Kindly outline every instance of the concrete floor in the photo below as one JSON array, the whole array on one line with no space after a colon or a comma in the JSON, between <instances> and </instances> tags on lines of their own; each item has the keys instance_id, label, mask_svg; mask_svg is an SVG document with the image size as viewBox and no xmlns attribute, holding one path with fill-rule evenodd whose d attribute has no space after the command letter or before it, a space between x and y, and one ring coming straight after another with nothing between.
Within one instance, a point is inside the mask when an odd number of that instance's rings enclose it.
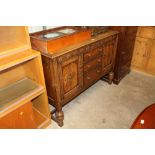
<instances>
[{"instance_id":1,"label":"concrete floor","mask_svg":"<svg viewBox=\"0 0 155 155\"><path fill-rule=\"evenodd\" d=\"M110 85L103 81L99 81L69 103L63 109L65 116L64 123L64 127L60 128L53 120L51 125L47 128L57 129L57 128L61 129L66 128L73 129L81 129L79 128L93 129L97 128L98 129L125 129L130 127L138 114L146 107L151 104L155 102L155 77L149 75L133 71L123 79L119 85Z\"/></svg>"}]
</instances>

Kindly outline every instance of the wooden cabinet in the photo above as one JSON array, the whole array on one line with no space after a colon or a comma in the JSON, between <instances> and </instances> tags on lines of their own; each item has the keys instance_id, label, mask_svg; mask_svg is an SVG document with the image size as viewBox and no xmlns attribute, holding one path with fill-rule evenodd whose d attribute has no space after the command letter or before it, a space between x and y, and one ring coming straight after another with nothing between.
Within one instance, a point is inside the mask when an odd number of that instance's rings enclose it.
<instances>
[{"instance_id":1,"label":"wooden cabinet","mask_svg":"<svg viewBox=\"0 0 155 155\"><path fill-rule=\"evenodd\" d=\"M116 84L118 84L123 77L127 75L130 71L132 58L134 47L136 36L137 31L137 27L135 26L112 26L111 29L116 30L120 32L119 34L118 45L116 59L114 75L114 80L112 81Z\"/></svg>"},{"instance_id":2,"label":"wooden cabinet","mask_svg":"<svg viewBox=\"0 0 155 155\"><path fill-rule=\"evenodd\" d=\"M154 27L151 27L147 26L149 27L143 26L139 26L141 27L138 27L137 35L135 36L148 39L154 39L155 35Z\"/></svg>"},{"instance_id":3,"label":"wooden cabinet","mask_svg":"<svg viewBox=\"0 0 155 155\"><path fill-rule=\"evenodd\" d=\"M148 54L148 58L149 60L147 64L147 68L146 69L148 73L155 75L155 40L154 40L150 43L152 43L150 51Z\"/></svg>"},{"instance_id":4,"label":"wooden cabinet","mask_svg":"<svg viewBox=\"0 0 155 155\"><path fill-rule=\"evenodd\" d=\"M9 27L8 26L4 27L0 27L0 31L2 35L0 37L0 97L0 128L44 128L49 125L51 121L50 118L50 114L47 97L45 84L44 79L42 66L40 53L31 49L31 47L27 27L13 26Z\"/></svg>"},{"instance_id":5,"label":"wooden cabinet","mask_svg":"<svg viewBox=\"0 0 155 155\"><path fill-rule=\"evenodd\" d=\"M155 62L154 64L155 56L155 28L153 27L139 27L138 30L136 39L135 44L134 52L132 60L132 68L137 70L145 72L150 74L155 75Z\"/></svg>"},{"instance_id":6,"label":"wooden cabinet","mask_svg":"<svg viewBox=\"0 0 155 155\"><path fill-rule=\"evenodd\" d=\"M45 80L47 86L47 90L50 104L52 104L56 109L54 120L56 120L59 126L63 126L64 113L63 115L62 107L70 101L75 97L104 76L104 75L108 74L112 75L114 66L116 49L117 46L118 32L110 30L102 34L96 36L86 41L76 45L65 48L53 53L46 53L42 50L42 58L44 70ZM112 80L112 76L109 76L110 84Z\"/></svg>"},{"instance_id":7,"label":"wooden cabinet","mask_svg":"<svg viewBox=\"0 0 155 155\"><path fill-rule=\"evenodd\" d=\"M140 38L142 37L137 37L136 39L134 52L133 57L132 63L133 63L135 67L141 70L142 70L146 67L147 63L148 55L150 50L151 44L150 39Z\"/></svg>"}]
</instances>

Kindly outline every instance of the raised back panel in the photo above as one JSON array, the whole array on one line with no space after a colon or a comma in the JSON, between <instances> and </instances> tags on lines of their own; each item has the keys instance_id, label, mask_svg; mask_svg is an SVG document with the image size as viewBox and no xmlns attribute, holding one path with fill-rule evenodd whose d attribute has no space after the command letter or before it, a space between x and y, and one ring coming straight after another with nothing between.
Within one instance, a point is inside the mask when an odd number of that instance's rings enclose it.
<instances>
[{"instance_id":1,"label":"raised back panel","mask_svg":"<svg viewBox=\"0 0 155 155\"><path fill-rule=\"evenodd\" d=\"M10 68L0 72L0 89L7 86L8 85L9 85L15 82L24 78L25 77L25 73L24 69L22 65L17 65L19 66L12 67Z\"/></svg>"}]
</instances>

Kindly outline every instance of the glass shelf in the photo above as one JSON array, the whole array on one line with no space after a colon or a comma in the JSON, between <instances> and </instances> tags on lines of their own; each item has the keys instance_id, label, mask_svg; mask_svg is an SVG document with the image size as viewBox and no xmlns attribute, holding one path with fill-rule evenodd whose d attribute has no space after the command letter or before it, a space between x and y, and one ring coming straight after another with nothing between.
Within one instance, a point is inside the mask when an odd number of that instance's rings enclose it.
<instances>
[{"instance_id":1,"label":"glass shelf","mask_svg":"<svg viewBox=\"0 0 155 155\"><path fill-rule=\"evenodd\" d=\"M47 39L51 39L59 37L63 35L63 34L55 32L51 33L49 33L42 36Z\"/></svg>"},{"instance_id":2,"label":"glass shelf","mask_svg":"<svg viewBox=\"0 0 155 155\"><path fill-rule=\"evenodd\" d=\"M76 30L74 29L68 28L67 28L57 31L65 34L71 34L76 32Z\"/></svg>"},{"instance_id":3,"label":"glass shelf","mask_svg":"<svg viewBox=\"0 0 155 155\"><path fill-rule=\"evenodd\" d=\"M15 104L21 103L21 101L25 101L31 97L32 97L32 99L37 96L41 94L44 89L44 87L29 79L29 78L25 78L12 84L10 84L10 85L0 89L0 114L6 110L10 109L8 108L12 108L17 105Z\"/></svg>"}]
</instances>

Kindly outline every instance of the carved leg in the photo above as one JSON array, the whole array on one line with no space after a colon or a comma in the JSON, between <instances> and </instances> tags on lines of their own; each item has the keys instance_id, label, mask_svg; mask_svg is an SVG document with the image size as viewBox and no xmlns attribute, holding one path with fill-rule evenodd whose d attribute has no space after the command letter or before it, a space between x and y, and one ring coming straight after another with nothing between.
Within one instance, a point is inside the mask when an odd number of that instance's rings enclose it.
<instances>
[{"instance_id":1,"label":"carved leg","mask_svg":"<svg viewBox=\"0 0 155 155\"><path fill-rule=\"evenodd\" d=\"M64 115L63 111L56 111L55 115L56 119L56 121L61 128L63 125Z\"/></svg>"},{"instance_id":2,"label":"carved leg","mask_svg":"<svg viewBox=\"0 0 155 155\"><path fill-rule=\"evenodd\" d=\"M114 76L114 72L110 72L108 76L108 81L109 79L108 83L111 84L112 84L112 83Z\"/></svg>"}]
</instances>

